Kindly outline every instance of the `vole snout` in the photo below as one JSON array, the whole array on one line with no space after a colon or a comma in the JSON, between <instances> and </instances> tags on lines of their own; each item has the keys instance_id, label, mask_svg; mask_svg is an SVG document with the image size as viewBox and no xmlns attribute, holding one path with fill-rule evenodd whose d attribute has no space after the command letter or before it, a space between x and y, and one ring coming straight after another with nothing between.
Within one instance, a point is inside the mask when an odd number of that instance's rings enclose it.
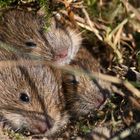
<instances>
[{"instance_id":1,"label":"vole snout","mask_svg":"<svg viewBox=\"0 0 140 140\"><path fill-rule=\"evenodd\" d=\"M43 122L35 121L37 122L33 123L35 127L33 127L32 132L33 130L34 134L40 134L41 132L41 134L45 133L48 129L48 127L46 123L47 122Z\"/></svg>"},{"instance_id":2,"label":"vole snout","mask_svg":"<svg viewBox=\"0 0 140 140\"><path fill-rule=\"evenodd\" d=\"M33 134L44 134L48 132L46 131L49 131L53 125L51 127L49 120L43 119L45 120L37 119L39 120L35 119L37 120L31 120L32 124L32 126L30 132Z\"/></svg>"}]
</instances>

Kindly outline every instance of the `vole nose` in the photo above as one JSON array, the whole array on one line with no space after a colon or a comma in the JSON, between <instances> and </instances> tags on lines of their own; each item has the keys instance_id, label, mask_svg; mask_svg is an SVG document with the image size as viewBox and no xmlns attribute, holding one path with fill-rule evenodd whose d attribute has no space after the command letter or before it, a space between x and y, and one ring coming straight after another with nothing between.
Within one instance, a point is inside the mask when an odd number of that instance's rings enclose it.
<instances>
[{"instance_id":1,"label":"vole nose","mask_svg":"<svg viewBox=\"0 0 140 140\"><path fill-rule=\"evenodd\" d=\"M96 107L99 108L103 105L106 99L106 98L102 93L100 96L99 94L96 98Z\"/></svg>"},{"instance_id":2,"label":"vole nose","mask_svg":"<svg viewBox=\"0 0 140 140\"><path fill-rule=\"evenodd\" d=\"M59 48L61 49L57 49L57 51L55 53L55 58L56 60L66 58L68 54L68 48Z\"/></svg>"},{"instance_id":3,"label":"vole nose","mask_svg":"<svg viewBox=\"0 0 140 140\"><path fill-rule=\"evenodd\" d=\"M42 133L43 134L44 133L49 129L47 123L44 121L35 121L33 125L34 125L33 130L32 128L33 133L38 134Z\"/></svg>"},{"instance_id":4,"label":"vole nose","mask_svg":"<svg viewBox=\"0 0 140 140\"><path fill-rule=\"evenodd\" d=\"M99 107L104 103L105 99L102 97L98 98L97 99L97 108L101 108Z\"/></svg>"}]
</instances>

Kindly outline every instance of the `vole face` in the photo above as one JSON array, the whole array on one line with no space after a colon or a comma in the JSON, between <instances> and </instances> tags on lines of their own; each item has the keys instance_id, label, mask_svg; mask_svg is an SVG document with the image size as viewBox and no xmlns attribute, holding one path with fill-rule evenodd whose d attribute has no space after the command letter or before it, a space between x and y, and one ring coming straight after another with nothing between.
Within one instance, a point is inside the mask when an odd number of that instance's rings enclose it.
<instances>
[{"instance_id":1,"label":"vole face","mask_svg":"<svg viewBox=\"0 0 140 140\"><path fill-rule=\"evenodd\" d=\"M54 53L54 60L57 64L61 65L70 63L71 61L76 55L78 51L81 44L81 39L82 41L80 34L79 34L75 31L69 28L63 28L63 26L53 19L51 21L51 25L47 32L45 33L46 39L47 37L48 43L52 46Z\"/></svg>"},{"instance_id":2,"label":"vole face","mask_svg":"<svg viewBox=\"0 0 140 140\"><path fill-rule=\"evenodd\" d=\"M11 45L15 48L20 50L22 54L24 52L23 51L32 55L39 56L45 58L45 59L54 61L58 64L62 65L66 63L69 63L71 59L75 56L78 50L80 45L81 37L76 32L72 30L67 28L63 28L62 26L57 26L56 22L54 18L51 19L50 24L50 28L49 26L47 30L43 29L47 27L45 27L45 22L46 22L44 17L37 14L34 14L30 12L27 12L19 10L9 10L2 14L1 20L0 23L0 40L6 43Z\"/></svg>"},{"instance_id":3,"label":"vole face","mask_svg":"<svg viewBox=\"0 0 140 140\"><path fill-rule=\"evenodd\" d=\"M27 134L26 132L30 132L32 134L39 134L52 135L59 131L60 130L66 125L68 118L65 111L63 110L64 108L64 102L63 97L61 91L61 86L57 83L55 78L50 68L41 66L30 67L29 65L26 65L26 68L23 66L9 68L9 67L0 70L0 91L1 89L0 98L0 116L2 116L2 121L12 129L18 132L21 132Z\"/></svg>"},{"instance_id":4,"label":"vole face","mask_svg":"<svg viewBox=\"0 0 140 140\"><path fill-rule=\"evenodd\" d=\"M105 94L101 86L101 84L102 84L100 80L95 81L91 79L85 75L83 74L79 76L80 75L75 75L67 74L65 78L65 84L64 84L66 89L65 93L67 94L66 97L67 97L68 109L70 108L70 112L72 112L72 114L81 115L85 115L99 108L103 103L105 99Z\"/></svg>"},{"instance_id":5,"label":"vole face","mask_svg":"<svg viewBox=\"0 0 140 140\"><path fill-rule=\"evenodd\" d=\"M78 75L74 74L67 73L65 74L64 75L63 80L66 97L68 109L73 115L73 113L79 116L80 115L85 115L97 109L104 103L106 94L107 92L106 87L107 89L107 84L103 81L99 79L95 81L95 80L92 79L85 74ZM75 59L71 62L71 66L76 69L78 69L83 71L86 73L92 74L92 72L99 72L100 67L98 61L84 48L80 48L80 49Z\"/></svg>"}]
</instances>

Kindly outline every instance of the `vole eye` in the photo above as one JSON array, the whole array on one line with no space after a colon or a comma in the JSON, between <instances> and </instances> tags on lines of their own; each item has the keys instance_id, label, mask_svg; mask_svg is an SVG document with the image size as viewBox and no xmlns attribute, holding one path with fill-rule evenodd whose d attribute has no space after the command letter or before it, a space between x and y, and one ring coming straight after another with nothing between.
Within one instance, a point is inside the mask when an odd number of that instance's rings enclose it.
<instances>
[{"instance_id":1,"label":"vole eye","mask_svg":"<svg viewBox=\"0 0 140 140\"><path fill-rule=\"evenodd\" d=\"M19 97L22 102L28 103L30 100L30 99L27 93L21 92L20 95L20 97Z\"/></svg>"},{"instance_id":2,"label":"vole eye","mask_svg":"<svg viewBox=\"0 0 140 140\"><path fill-rule=\"evenodd\" d=\"M77 84L80 83L76 80L76 76L71 74L67 74L65 78L66 81L71 83L73 84Z\"/></svg>"},{"instance_id":3,"label":"vole eye","mask_svg":"<svg viewBox=\"0 0 140 140\"><path fill-rule=\"evenodd\" d=\"M35 43L31 40L25 42L26 46L26 47L31 48L35 48L37 46L36 43Z\"/></svg>"}]
</instances>

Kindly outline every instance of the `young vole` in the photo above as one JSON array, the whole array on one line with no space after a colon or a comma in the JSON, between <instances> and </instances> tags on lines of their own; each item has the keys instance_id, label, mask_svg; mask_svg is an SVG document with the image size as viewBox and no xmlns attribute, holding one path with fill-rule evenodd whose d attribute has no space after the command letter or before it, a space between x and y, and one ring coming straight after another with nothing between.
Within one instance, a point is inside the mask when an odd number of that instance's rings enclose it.
<instances>
[{"instance_id":1,"label":"young vole","mask_svg":"<svg viewBox=\"0 0 140 140\"><path fill-rule=\"evenodd\" d=\"M23 61L19 64L17 60L18 65L7 65L0 69L0 92L1 90L0 97L0 119L4 124L4 125L17 132L21 132L26 135L33 134L43 134L47 136L53 136L61 130L66 125L68 120L68 116L65 110L64 111L65 103L64 98L62 93L61 84L61 76L60 72L52 68L42 64L38 64L33 67L32 62L27 61Z\"/></svg>"},{"instance_id":2,"label":"young vole","mask_svg":"<svg viewBox=\"0 0 140 140\"><path fill-rule=\"evenodd\" d=\"M63 81L65 97L67 102L67 107L71 114L74 114L79 116L81 115L85 115L95 110L96 109L100 108L100 106L104 103L106 94L107 92L108 94L107 90L110 84L103 81L100 79L94 80L90 78L85 74L80 75L80 76L75 74L65 73L63 77ZM81 47L78 53L77 54L76 58L72 61L70 65L74 68L77 69L82 69L86 73L99 72L100 70L100 66L98 62L92 55L85 47Z\"/></svg>"},{"instance_id":3,"label":"young vole","mask_svg":"<svg viewBox=\"0 0 140 140\"><path fill-rule=\"evenodd\" d=\"M46 22L45 15L17 9L11 9L9 10L5 10L1 12L0 27L0 41L7 44L12 45L13 48L18 50L21 53L28 53L32 55L39 56L46 59L47 60L52 60L52 61L62 65L70 62L70 60L74 58L80 46L81 40L80 34L68 27L63 26L63 25L58 23L56 19L52 17L49 23L50 27L46 27Z\"/></svg>"}]
</instances>

